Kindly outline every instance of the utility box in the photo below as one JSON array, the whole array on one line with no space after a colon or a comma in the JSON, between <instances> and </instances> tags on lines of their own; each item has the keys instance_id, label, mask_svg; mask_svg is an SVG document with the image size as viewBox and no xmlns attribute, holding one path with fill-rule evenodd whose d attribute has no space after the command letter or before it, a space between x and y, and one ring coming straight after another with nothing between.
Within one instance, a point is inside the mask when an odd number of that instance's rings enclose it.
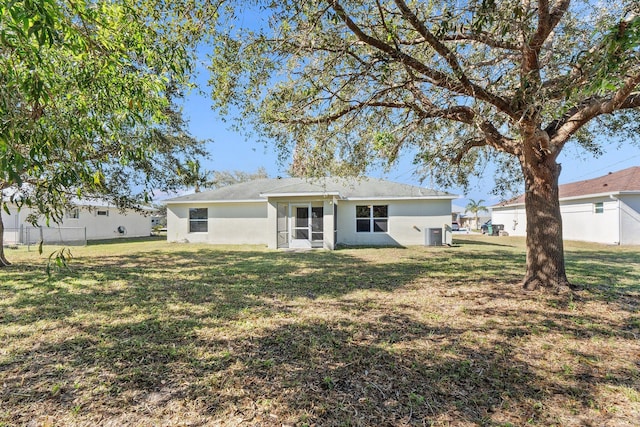
<instances>
[{"instance_id":1,"label":"utility box","mask_svg":"<svg viewBox=\"0 0 640 427\"><path fill-rule=\"evenodd\" d=\"M443 244L448 246L452 246L453 244L453 240L452 227L448 224L444 224L443 227Z\"/></svg>"},{"instance_id":2,"label":"utility box","mask_svg":"<svg viewBox=\"0 0 640 427\"><path fill-rule=\"evenodd\" d=\"M443 242L443 233L441 228L425 228L425 246L442 246Z\"/></svg>"}]
</instances>

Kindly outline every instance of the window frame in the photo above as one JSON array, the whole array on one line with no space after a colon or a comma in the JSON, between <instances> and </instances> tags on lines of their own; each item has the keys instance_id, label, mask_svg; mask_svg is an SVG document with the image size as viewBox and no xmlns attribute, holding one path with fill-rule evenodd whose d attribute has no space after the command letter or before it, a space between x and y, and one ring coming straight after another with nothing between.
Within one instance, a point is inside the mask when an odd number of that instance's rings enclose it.
<instances>
[{"instance_id":1,"label":"window frame","mask_svg":"<svg viewBox=\"0 0 640 427\"><path fill-rule=\"evenodd\" d=\"M383 205L376 205L370 204L368 205L356 205L355 214L356 224L356 233L388 233L388 224L389 216L388 212L389 208L389 204ZM363 215L365 209L368 211L366 216ZM384 213L384 217L380 215Z\"/></svg>"},{"instance_id":2,"label":"window frame","mask_svg":"<svg viewBox=\"0 0 640 427\"><path fill-rule=\"evenodd\" d=\"M201 207L199 208L189 208L188 231L190 233L208 233L208 207ZM192 215L195 211L201 211L203 210L205 214L204 218L193 218ZM204 230L199 229L194 231L192 226L195 224L200 224L198 225L204 224Z\"/></svg>"},{"instance_id":3,"label":"window frame","mask_svg":"<svg viewBox=\"0 0 640 427\"><path fill-rule=\"evenodd\" d=\"M96 216L105 217L109 217L109 209L96 209L95 217Z\"/></svg>"},{"instance_id":4,"label":"window frame","mask_svg":"<svg viewBox=\"0 0 640 427\"><path fill-rule=\"evenodd\" d=\"M604 202L596 202L593 204L594 214L603 214L604 212Z\"/></svg>"}]
</instances>

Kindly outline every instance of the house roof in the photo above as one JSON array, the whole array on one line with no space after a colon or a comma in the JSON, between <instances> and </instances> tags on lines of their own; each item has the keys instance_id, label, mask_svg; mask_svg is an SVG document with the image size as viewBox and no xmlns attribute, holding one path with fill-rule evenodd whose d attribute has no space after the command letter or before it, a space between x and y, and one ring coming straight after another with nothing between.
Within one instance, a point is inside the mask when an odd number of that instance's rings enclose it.
<instances>
[{"instance_id":1,"label":"house roof","mask_svg":"<svg viewBox=\"0 0 640 427\"><path fill-rule=\"evenodd\" d=\"M116 205L105 200L97 198L90 198L80 199L74 197L69 201L71 206L89 208L117 208ZM11 196L14 194L20 195L19 189L12 187L1 191L0 192L0 196L2 197L2 201L6 203L11 203ZM150 206L140 205L136 205L136 209L152 212L157 211L158 209Z\"/></svg>"},{"instance_id":2,"label":"house roof","mask_svg":"<svg viewBox=\"0 0 640 427\"><path fill-rule=\"evenodd\" d=\"M264 201L269 197L308 196L335 196L339 198L355 200L362 199L434 199L438 198L453 199L458 196L452 194L425 188L392 182L375 178L350 179L330 177L318 179L290 178L260 179L228 186L209 191L191 194L166 200L165 203L210 202L217 202Z\"/></svg>"},{"instance_id":3,"label":"house roof","mask_svg":"<svg viewBox=\"0 0 640 427\"><path fill-rule=\"evenodd\" d=\"M591 179L565 184L559 186L559 200L586 197L601 194L612 194L626 192L640 192L640 166L635 166L616 172L610 172L606 175ZM524 195L521 195L511 200L497 205L502 206L524 204Z\"/></svg>"}]
</instances>

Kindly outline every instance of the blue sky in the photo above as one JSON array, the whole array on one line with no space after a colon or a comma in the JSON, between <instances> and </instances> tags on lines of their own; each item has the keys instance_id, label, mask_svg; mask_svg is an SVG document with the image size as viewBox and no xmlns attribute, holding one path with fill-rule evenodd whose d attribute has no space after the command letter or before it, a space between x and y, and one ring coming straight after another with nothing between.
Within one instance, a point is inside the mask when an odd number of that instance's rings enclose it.
<instances>
[{"instance_id":1,"label":"blue sky","mask_svg":"<svg viewBox=\"0 0 640 427\"><path fill-rule=\"evenodd\" d=\"M224 122L217 112L211 110L211 102L206 94L209 75L206 65L206 48L200 52L202 59L197 69L196 83L206 93L202 94L196 90L186 96L183 105L184 116L189 122L189 130L194 137L204 140L212 140L207 144L211 159L202 162L203 169L212 171L237 170L252 172L261 167L265 167L270 177L287 176L287 165L279 165L275 147L248 140L244 136L230 130L231 118ZM570 143L566 145L559 159L562 166L560 184L593 178L633 166L640 165L640 147L625 142L613 141L609 144L603 144L604 154L597 159ZM413 158L411 154L405 152L395 167L389 172L372 171L367 175L407 184L426 187L461 195L461 200L454 200L454 205L465 206L469 199L484 199L486 207L499 202L501 198L490 194L494 186L493 171L488 169L486 175L481 180L474 182L466 193L460 187L439 188L426 181L421 183L419 179L414 173L415 167L412 163Z\"/></svg>"},{"instance_id":2,"label":"blue sky","mask_svg":"<svg viewBox=\"0 0 640 427\"><path fill-rule=\"evenodd\" d=\"M239 170L250 172L264 166L271 177L286 176L286 165L279 165L275 147L245 140L244 136L229 130L229 123L223 122L219 115L211 109L211 104L207 97L200 94L193 93L186 98L183 105L185 118L189 120L189 128L193 136L202 139L209 139L208 148L212 158L202 163L205 170ZM559 160L563 167L560 184L588 179L640 164L640 148L624 142L618 147L615 141L605 148L605 153L597 159L580 151L570 144L567 145ZM474 183L466 195L461 188L434 188L463 196L460 200L453 200L456 205L465 206L469 198L485 200L485 206L500 202L499 198L490 194L493 184L493 176L490 170L483 179ZM413 173L412 157L406 154L390 172L374 171L368 175L408 184L433 188L428 182L421 183Z\"/></svg>"},{"instance_id":3,"label":"blue sky","mask_svg":"<svg viewBox=\"0 0 640 427\"><path fill-rule=\"evenodd\" d=\"M238 170L250 172L264 166L271 177L286 176L287 165L279 165L275 147L245 140L244 136L229 130L230 124L222 121L219 115L211 109L211 103L207 97L194 91L184 101L184 116L189 121L191 134L200 139L213 140L207 145L212 158L202 163L204 170ZM597 158L577 149L574 145L568 143L559 159L563 167L560 179L560 184L593 178L612 172L640 164L640 147L624 142L614 141L609 144L603 144L604 154ZM372 171L368 175L406 184L432 188L460 195L462 199L453 201L456 205L465 206L470 198L475 200L484 199L487 206L500 202L500 198L491 194L494 184L492 170L488 170L486 176L472 184L467 193L458 187L438 188L428 182L421 182L414 172L411 154L406 153L390 172ZM256 26L265 25L265 15L254 10L248 9L240 14L241 26ZM198 67L197 83L206 91L206 84L209 76L204 58ZM208 49L204 48L199 53L205 58Z\"/></svg>"}]
</instances>

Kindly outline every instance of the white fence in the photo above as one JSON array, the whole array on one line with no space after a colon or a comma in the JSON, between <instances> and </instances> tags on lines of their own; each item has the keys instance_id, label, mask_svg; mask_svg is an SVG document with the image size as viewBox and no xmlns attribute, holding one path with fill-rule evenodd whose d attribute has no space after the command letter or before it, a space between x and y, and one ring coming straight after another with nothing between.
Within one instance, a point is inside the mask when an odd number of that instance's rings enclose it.
<instances>
[{"instance_id":1,"label":"white fence","mask_svg":"<svg viewBox=\"0 0 640 427\"><path fill-rule=\"evenodd\" d=\"M87 244L87 238L86 227L29 227L23 226L19 228L5 228L3 240L3 245L33 245L38 244L42 241L44 245L82 246Z\"/></svg>"}]
</instances>

